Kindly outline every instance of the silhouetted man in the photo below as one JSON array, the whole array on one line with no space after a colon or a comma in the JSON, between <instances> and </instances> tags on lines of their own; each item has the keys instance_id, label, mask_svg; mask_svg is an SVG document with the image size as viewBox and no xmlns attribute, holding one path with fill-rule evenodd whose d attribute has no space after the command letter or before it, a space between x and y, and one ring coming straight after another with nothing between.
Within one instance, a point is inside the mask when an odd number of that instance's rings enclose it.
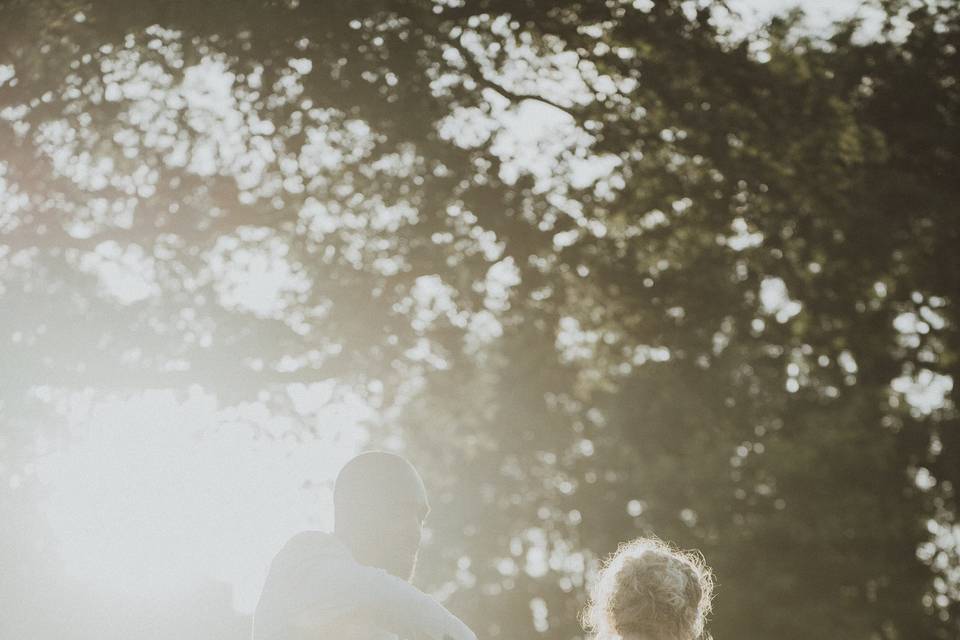
<instances>
[{"instance_id":1,"label":"silhouetted man","mask_svg":"<svg viewBox=\"0 0 960 640\"><path fill-rule=\"evenodd\" d=\"M423 523L429 509L425 487L417 471L403 457L383 452L369 452L355 457L340 471L334 489L335 529L333 534L309 531L295 535L274 558L254 617L253 640L395 640L398 636L410 640L477 640L472 631L438 602L409 584L415 567Z\"/></svg>"}]
</instances>

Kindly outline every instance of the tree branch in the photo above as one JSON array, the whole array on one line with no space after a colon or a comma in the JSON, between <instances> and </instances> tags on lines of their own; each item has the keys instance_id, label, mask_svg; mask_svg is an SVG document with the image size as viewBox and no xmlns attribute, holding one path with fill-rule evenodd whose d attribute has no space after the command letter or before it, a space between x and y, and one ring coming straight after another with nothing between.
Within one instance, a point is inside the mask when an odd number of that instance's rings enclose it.
<instances>
[{"instance_id":1,"label":"tree branch","mask_svg":"<svg viewBox=\"0 0 960 640\"><path fill-rule=\"evenodd\" d=\"M538 94L530 94L513 91L500 83L487 77L480 64L476 61L465 47L461 44L457 38L447 38L445 41L458 51L468 68L473 74L472 79L482 86L494 90L512 102L521 102L525 100L537 101L557 109L569 115L577 122L582 122L582 116L571 106L563 105Z\"/></svg>"}]
</instances>

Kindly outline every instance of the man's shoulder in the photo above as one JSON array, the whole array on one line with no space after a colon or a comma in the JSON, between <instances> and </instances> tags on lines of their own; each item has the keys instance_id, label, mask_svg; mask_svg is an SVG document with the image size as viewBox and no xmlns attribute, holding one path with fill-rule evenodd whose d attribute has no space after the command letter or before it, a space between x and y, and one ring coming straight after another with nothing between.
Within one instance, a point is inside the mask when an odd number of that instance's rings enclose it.
<instances>
[{"instance_id":1,"label":"man's shoulder","mask_svg":"<svg viewBox=\"0 0 960 640\"><path fill-rule=\"evenodd\" d=\"M333 534L324 531L306 530L297 533L290 537L284 545L283 549L289 549L312 548L332 546L340 544Z\"/></svg>"},{"instance_id":2,"label":"man's shoulder","mask_svg":"<svg viewBox=\"0 0 960 640\"><path fill-rule=\"evenodd\" d=\"M320 531L302 531L292 536L283 546L276 556L276 560L295 559L302 560L306 558L320 556L339 556L348 553L343 544L332 534Z\"/></svg>"},{"instance_id":3,"label":"man's shoulder","mask_svg":"<svg viewBox=\"0 0 960 640\"><path fill-rule=\"evenodd\" d=\"M281 609L288 604L300 598L309 596L309 590L304 586L326 575L332 570L342 570L343 562L350 558L349 552L333 535L319 531L303 531L292 536L274 557L270 565L260 602L261 606L269 610L277 608Z\"/></svg>"},{"instance_id":4,"label":"man's shoulder","mask_svg":"<svg viewBox=\"0 0 960 640\"><path fill-rule=\"evenodd\" d=\"M334 535L320 531L303 531L292 536L283 546L272 561L254 617L254 640L285 640L302 637L301 632L295 631L292 625L294 620L301 620L303 615L308 615L313 624L331 624L350 611L352 594L349 584L356 567L348 548ZM354 636L338 633L334 637L345 640Z\"/></svg>"}]
</instances>

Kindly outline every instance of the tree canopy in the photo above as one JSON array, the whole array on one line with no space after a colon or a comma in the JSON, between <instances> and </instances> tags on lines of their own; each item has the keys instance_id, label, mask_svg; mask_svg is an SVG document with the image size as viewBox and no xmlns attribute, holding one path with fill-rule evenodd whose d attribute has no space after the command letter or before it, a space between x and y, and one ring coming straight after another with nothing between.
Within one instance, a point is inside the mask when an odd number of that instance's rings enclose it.
<instances>
[{"instance_id":1,"label":"tree canopy","mask_svg":"<svg viewBox=\"0 0 960 640\"><path fill-rule=\"evenodd\" d=\"M378 412L370 426L374 439L401 443L423 470L437 500L419 582L444 595L483 638L581 637L577 616L594 563L628 537L650 532L705 553L720 581L711 630L717 638L951 638L960 632L960 524L956 522L960 479L960 425L957 417L960 163L960 7L951 2L882 2L880 33L867 39L854 19L824 38L806 33L796 12L741 38L730 32L737 18L723 2L482 0L226 1L130 0L6 0L0 7L0 329L5 368L0 373L1 473L14 473L28 462L48 390L90 389L106 394L201 385L229 404L264 396L284 411L286 388L334 379L363 395ZM545 121L555 136L526 147L522 131ZM15 593L15 571L0 590Z\"/></svg>"}]
</instances>

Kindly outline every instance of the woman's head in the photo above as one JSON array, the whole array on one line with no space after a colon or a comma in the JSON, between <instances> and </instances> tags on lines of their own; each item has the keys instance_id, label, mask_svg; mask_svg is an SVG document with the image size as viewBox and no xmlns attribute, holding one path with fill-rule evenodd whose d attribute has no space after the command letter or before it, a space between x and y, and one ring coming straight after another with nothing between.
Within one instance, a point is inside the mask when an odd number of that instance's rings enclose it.
<instances>
[{"instance_id":1,"label":"woman's head","mask_svg":"<svg viewBox=\"0 0 960 640\"><path fill-rule=\"evenodd\" d=\"M641 538L622 545L604 565L583 618L586 628L603 640L618 638L633 640L696 640L704 635L704 627L711 605L713 582L712 574L698 553L680 551L656 539Z\"/></svg>"}]
</instances>

